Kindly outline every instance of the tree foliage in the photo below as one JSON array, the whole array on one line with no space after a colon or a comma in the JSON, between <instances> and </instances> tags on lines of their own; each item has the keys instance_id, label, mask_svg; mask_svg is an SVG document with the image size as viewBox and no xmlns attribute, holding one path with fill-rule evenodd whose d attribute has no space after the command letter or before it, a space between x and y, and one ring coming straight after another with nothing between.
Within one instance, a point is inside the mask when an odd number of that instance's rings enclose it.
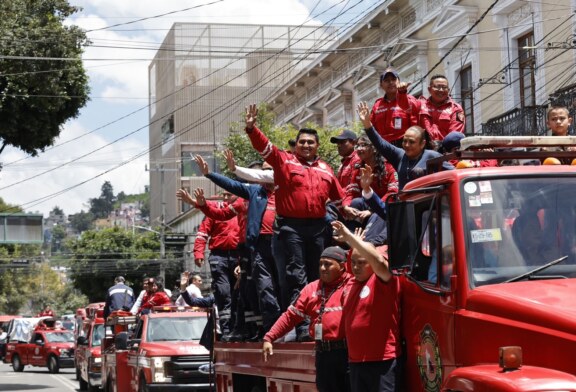
<instances>
[{"instance_id":1,"label":"tree foliage","mask_svg":"<svg viewBox=\"0 0 576 392\"><path fill-rule=\"evenodd\" d=\"M78 116L80 110L87 102L89 93L88 78L81 59L82 47L87 44L86 33L76 26L63 25L63 20L78 11L77 7L70 6L67 0L10 0L0 2L0 55L5 56L0 59L0 138L2 139L1 152L6 145L12 145L33 156L37 156L39 152L52 145L61 131L61 127L67 120Z\"/></svg>"},{"instance_id":2,"label":"tree foliage","mask_svg":"<svg viewBox=\"0 0 576 392\"><path fill-rule=\"evenodd\" d=\"M103 184L101 188L101 194L98 198L94 198L90 199L90 211L94 216L96 218L104 218L108 217L110 213L114 210L114 205L116 198L113 192L113 188L110 182L106 180Z\"/></svg>"},{"instance_id":3,"label":"tree foliage","mask_svg":"<svg viewBox=\"0 0 576 392\"><path fill-rule=\"evenodd\" d=\"M79 233L81 233L92 228L94 219L94 215L92 213L81 210L79 213L71 215L68 217L70 224L73 229Z\"/></svg>"},{"instance_id":4,"label":"tree foliage","mask_svg":"<svg viewBox=\"0 0 576 392\"><path fill-rule=\"evenodd\" d=\"M70 265L71 269L70 276L74 283L74 287L79 290L88 297L90 302L103 301L107 290L113 284L114 277L121 275L137 292L141 287L141 283L144 276L157 276L160 272L160 245L158 234L151 232L135 233L131 231L116 227L99 231L88 230L84 232L80 239L71 239L66 245L74 255ZM182 260L169 253L164 263L166 270L166 282L172 282L176 280L182 270Z\"/></svg>"},{"instance_id":5,"label":"tree foliage","mask_svg":"<svg viewBox=\"0 0 576 392\"><path fill-rule=\"evenodd\" d=\"M0 213L20 213L25 211L19 206L14 204L12 204L8 203L3 200L4 199L0 197Z\"/></svg>"}]
</instances>

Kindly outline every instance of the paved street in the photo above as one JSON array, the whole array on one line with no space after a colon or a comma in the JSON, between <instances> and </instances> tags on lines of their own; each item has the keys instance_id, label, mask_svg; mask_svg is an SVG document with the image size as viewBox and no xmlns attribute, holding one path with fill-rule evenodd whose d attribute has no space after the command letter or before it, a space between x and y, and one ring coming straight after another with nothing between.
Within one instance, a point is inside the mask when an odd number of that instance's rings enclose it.
<instances>
[{"instance_id":1,"label":"paved street","mask_svg":"<svg viewBox=\"0 0 576 392\"><path fill-rule=\"evenodd\" d=\"M14 372L11 365L0 362L0 391L7 391L30 392L44 391L65 392L78 390L78 383L75 379L75 373L74 369L62 369L59 374L50 374L46 368L34 367L26 366L23 372L19 373Z\"/></svg>"}]
</instances>

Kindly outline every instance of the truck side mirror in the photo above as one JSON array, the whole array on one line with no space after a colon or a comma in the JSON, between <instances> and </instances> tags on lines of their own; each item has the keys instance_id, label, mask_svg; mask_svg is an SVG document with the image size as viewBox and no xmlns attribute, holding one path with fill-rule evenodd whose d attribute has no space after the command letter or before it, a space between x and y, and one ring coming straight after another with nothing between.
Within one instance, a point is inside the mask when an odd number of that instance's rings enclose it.
<instances>
[{"instance_id":1,"label":"truck side mirror","mask_svg":"<svg viewBox=\"0 0 576 392\"><path fill-rule=\"evenodd\" d=\"M388 246L388 257L390 269L402 269L407 267L411 267L411 264L414 259L417 249L418 240L416 236L415 211L414 202L410 201L397 201L386 204L387 214Z\"/></svg>"},{"instance_id":2,"label":"truck side mirror","mask_svg":"<svg viewBox=\"0 0 576 392\"><path fill-rule=\"evenodd\" d=\"M124 331L125 332L120 332L116 335L115 340L115 345L117 350L126 350L128 347L128 343L127 345L128 339L128 333Z\"/></svg>"},{"instance_id":3,"label":"truck side mirror","mask_svg":"<svg viewBox=\"0 0 576 392\"><path fill-rule=\"evenodd\" d=\"M88 341L86 337L84 336L79 336L77 339L77 345L87 345L88 343Z\"/></svg>"}]
</instances>

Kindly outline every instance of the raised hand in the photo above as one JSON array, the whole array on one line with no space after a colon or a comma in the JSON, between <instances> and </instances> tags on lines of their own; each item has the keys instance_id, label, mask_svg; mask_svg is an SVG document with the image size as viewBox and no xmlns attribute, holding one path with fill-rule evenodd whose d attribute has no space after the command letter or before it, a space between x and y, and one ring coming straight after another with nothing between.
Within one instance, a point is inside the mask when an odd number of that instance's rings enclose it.
<instances>
[{"instance_id":1,"label":"raised hand","mask_svg":"<svg viewBox=\"0 0 576 392\"><path fill-rule=\"evenodd\" d=\"M208 163L204 160L202 156L198 155L197 154L194 158L194 159L203 175L205 175L209 174L210 170L209 169Z\"/></svg>"},{"instance_id":2,"label":"raised hand","mask_svg":"<svg viewBox=\"0 0 576 392\"><path fill-rule=\"evenodd\" d=\"M201 188L196 188L196 189L194 192L194 196L196 199L196 205L201 207L206 205L206 200L204 194L204 190Z\"/></svg>"},{"instance_id":3,"label":"raised hand","mask_svg":"<svg viewBox=\"0 0 576 392\"><path fill-rule=\"evenodd\" d=\"M246 122L246 129L251 130L254 126L256 122L257 118L258 110L256 104L250 104L246 109L245 124Z\"/></svg>"},{"instance_id":4,"label":"raised hand","mask_svg":"<svg viewBox=\"0 0 576 392\"><path fill-rule=\"evenodd\" d=\"M181 200L193 206L196 206L197 202L188 192L187 190L183 189L179 189L176 193L176 197L180 200Z\"/></svg>"},{"instance_id":5,"label":"raised hand","mask_svg":"<svg viewBox=\"0 0 576 392\"><path fill-rule=\"evenodd\" d=\"M226 160L226 163L228 168L231 172L235 172L236 168L234 156L233 152L229 149L225 149L223 153Z\"/></svg>"},{"instance_id":6,"label":"raised hand","mask_svg":"<svg viewBox=\"0 0 576 392\"><path fill-rule=\"evenodd\" d=\"M360 184L362 188L365 192L369 192L371 189L371 184L373 180L373 171L371 167L372 166L366 165L364 167L360 168L361 173L360 180Z\"/></svg>"},{"instance_id":7,"label":"raised hand","mask_svg":"<svg viewBox=\"0 0 576 392\"><path fill-rule=\"evenodd\" d=\"M189 271L185 271L181 273L180 285L181 291L185 290L188 285L189 277L190 273Z\"/></svg>"},{"instance_id":8,"label":"raised hand","mask_svg":"<svg viewBox=\"0 0 576 392\"><path fill-rule=\"evenodd\" d=\"M362 123L363 123L363 127L366 129L371 127L372 125L370 119L370 108L369 108L367 103L365 102L359 102L357 106L357 112Z\"/></svg>"},{"instance_id":9,"label":"raised hand","mask_svg":"<svg viewBox=\"0 0 576 392\"><path fill-rule=\"evenodd\" d=\"M348 238L353 235L350 231L342 222L338 221L333 221L331 223L333 230L333 237L336 241L341 242L347 242L347 238Z\"/></svg>"},{"instance_id":10,"label":"raised hand","mask_svg":"<svg viewBox=\"0 0 576 392\"><path fill-rule=\"evenodd\" d=\"M397 86L398 91L405 92L406 92L408 88L411 84L410 82L399 82L398 81Z\"/></svg>"}]
</instances>

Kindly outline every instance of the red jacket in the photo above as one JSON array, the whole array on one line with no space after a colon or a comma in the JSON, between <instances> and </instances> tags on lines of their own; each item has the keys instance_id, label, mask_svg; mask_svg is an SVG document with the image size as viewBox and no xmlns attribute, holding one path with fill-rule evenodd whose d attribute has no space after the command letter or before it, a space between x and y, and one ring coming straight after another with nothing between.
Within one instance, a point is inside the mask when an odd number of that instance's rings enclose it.
<instances>
[{"instance_id":1,"label":"red jacket","mask_svg":"<svg viewBox=\"0 0 576 392\"><path fill-rule=\"evenodd\" d=\"M274 169L274 182L276 186L276 211L279 216L291 218L324 218L326 214L326 201L331 200L337 207L341 207L341 203L344 193L330 166L319 158L310 164L296 155L279 149L271 143L268 138L255 126L252 130L246 130L253 146Z\"/></svg>"},{"instance_id":2,"label":"red jacket","mask_svg":"<svg viewBox=\"0 0 576 392\"><path fill-rule=\"evenodd\" d=\"M168 296L164 291L159 291L152 293L146 292L142 300L142 304L140 308L140 312L143 309L150 309L155 306L168 305L172 303L170 298Z\"/></svg>"},{"instance_id":3,"label":"red jacket","mask_svg":"<svg viewBox=\"0 0 576 392\"><path fill-rule=\"evenodd\" d=\"M383 97L377 99L372 108L370 121L381 137L390 142L403 138L405 132L411 125L417 125L418 119L418 112L420 105L417 99L410 94L398 92L395 100L390 101Z\"/></svg>"},{"instance_id":4,"label":"red jacket","mask_svg":"<svg viewBox=\"0 0 576 392\"><path fill-rule=\"evenodd\" d=\"M452 131L465 132L465 116L462 107L450 98L444 103L440 105L434 104L431 99L420 99L419 125L428 132L432 140L443 140L446 135Z\"/></svg>"},{"instance_id":5,"label":"red jacket","mask_svg":"<svg viewBox=\"0 0 576 392\"><path fill-rule=\"evenodd\" d=\"M374 193L380 197L384 202L388 196L399 191L398 178L397 172L391 164L386 161L384 168L384 173L381 174L374 172L371 187ZM348 185L346 189L346 195L343 201L343 206L348 206L354 198L362 197L362 190L360 182L361 173L360 169L365 165L359 162L353 170L354 182Z\"/></svg>"},{"instance_id":6,"label":"red jacket","mask_svg":"<svg viewBox=\"0 0 576 392\"><path fill-rule=\"evenodd\" d=\"M206 205L202 206L195 206L202 211L205 216L217 221L227 221L237 217L237 221L239 229L239 243L244 243L246 239L247 215L248 205L248 201L238 197L233 203L222 206L220 202L207 201Z\"/></svg>"},{"instance_id":7,"label":"red jacket","mask_svg":"<svg viewBox=\"0 0 576 392\"><path fill-rule=\"evenodd\" d=\"M355 182L354 172L355 170L355 166L361 162L361 160L355 150L348 157L342 158L341 163L336 176L342 188L346 189L350 184Z\"/></svg>"},{"instance_id":8,"label":"red jacket","mask_svg":"<svg viewBox=\"0 0 576 392\"><path fill-rule=\"evenodd\" d=\"M306 318L310 319L309 333L314 339L314 329L317 322L322 301L322 287L324 284L319 280L310 283L302 289L298 298L294 304L289 306L288 310L281 315L265 336L263 340L271 342L285 335L298 324ZM336 281L329 285L325 285L324 292L324 296L326 300L324 311L321 321L322 325L322 340L344 340L345 334L342 313L346 294L345 289L352 276L346 272Z\"/></svg>"},{"instance_id":9,"label":"red jacket","mask_svg":"<svg viewBox=\"0 0 576 392\"><path fill-rule=\"evenodd\" d=\"M237 217L227 221L218 221L211 218L205 217L199 227L194 245L194 259L204 259L204 252L206 243L210 237L209 244L209 250L236 250L239 242L239 227Z\"/></svg>"}]
</instances>

